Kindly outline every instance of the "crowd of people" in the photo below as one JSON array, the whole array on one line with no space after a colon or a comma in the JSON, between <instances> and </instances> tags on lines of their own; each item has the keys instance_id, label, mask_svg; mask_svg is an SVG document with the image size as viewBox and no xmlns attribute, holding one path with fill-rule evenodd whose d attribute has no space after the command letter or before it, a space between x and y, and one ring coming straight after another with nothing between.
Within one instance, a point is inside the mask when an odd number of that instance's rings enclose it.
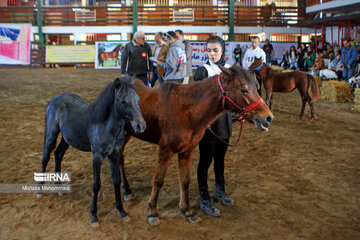
<instances>
[{"instance_id":1,"label":"crowd of people","mask_svg":"<svg viewBox=\"0 0 360 240\"><path fill-rule=\"evenodd\" d=\"M298 69L302 71L310 72L314 75L320 76L324 78L343 80L349 82L351 78L359 72L360 60L360 49L356 48L350 38L344 38L342 48L337 44L332 45L326 42L323 49L316 49L317 44L315 44L315 40L313 38L311 43L307 47L303 42L296 50L295 46L291 46L289 50L284 49L282 57L279 62L279 65L285 69ZM262 49L266 52L267 63L274 63L271 59L271 55L273 48L267 39Z\"/></svg>"}]
</instances>

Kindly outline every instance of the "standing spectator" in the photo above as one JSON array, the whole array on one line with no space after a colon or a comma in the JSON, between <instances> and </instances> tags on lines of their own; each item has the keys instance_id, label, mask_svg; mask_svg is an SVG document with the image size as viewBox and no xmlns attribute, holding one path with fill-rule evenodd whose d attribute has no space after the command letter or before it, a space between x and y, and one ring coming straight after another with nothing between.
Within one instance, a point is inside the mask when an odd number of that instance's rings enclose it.
<instances>
[{"instance_id":1,"label":"standing spectator","mask_svg":"<svg viewBox=\"0 0 360 240\"><path fill-rule=\"evenodd\" d=\"M173 31L168 31L166 34L166 40L170 48L166 58L166 60L158 58L158 64L165 69L165 73L164 78L165 81L174 81L180 83L182 83L187 73L186 70L186 60L185 45L181 41L176 39L176 33Z\"/></svg>"},{"instance_id":2,"label":"standing spectator","mask_svg":"<svg viewBox=\"0 0 360 240\"><path fill-rule=\"evenodd\" d=\"M234 50L235 62L239 64L241 67L242 65L241 60L242 54L242 50L240 46L240 44L237 44L235 49Z\"/></svg>"},{"instance_id":3,"label":"standing spectator","mask_svg":"<svg viewBox=\"0 0 360 240\"><path fill-rule=\"evenodd\" d=\"M344 46L341 53L341 57L340 64L344 67L343 72L343 79L347 81L354 75L357 62L357 52L356 48L352 45L351 44L351 39L349 38L345 38L343 42Z\"/></svg>"},{"instance_id":4,"label":"standing spectator","mask_svg":"<svg viewBox=\"0 0 360 240\"><path fill-rule=\"evenodd\" d=\"M302 43L300 47L298 49L298 66L301 71L304 71L304 58L306 51L306 47L304 43Z\"/></svg>"},{"instance_id":5,"label":"standing spectator","mask_svg":"<svg viewBox=\"0 0 360 240\"><path fill-rule=\"evenodd\" d=\"M164 68L157 64L157 61L158 58L165 59L169 50L169 46L164 42L163 37L163 32L159 32L155 34L155 40L156 44L154 46L152 50L152 55L155 57L152 59L156 60L156 61L153 61L153 77L151 80L151 87L154 87L156 80L158 79L161 84L163 81L164 72L165 72Z\"/></svg>"},{"instance_id":6,"label":"standing spectator","mask_svg":"<svg viewBox=\"0 0 360 240\"><path fill-rule=\"evenodd\" d=\"M271 64L272 55L273 47L271 43L270 44L268 39L266 39L265 44L264 43L263 49L266 55L266 62L269 64Z\"/></svg>"},{"instance_id":7,"label":"standing spectator","mask_svg":"<svg viewBox=\"0 0 360 240\"><path fill-rule=\"evenodd\" d=\"M215 198L221 201L223 205L229 206L234 205L234 200L229 197L225 192L224 160L230 138L232 134L232 119L230 111L225 111L209 128L213 131L206 130L205 134L199 144L200 158L197 170L197 174L200 197L201 199L200 206L208 215L216 217L220 215L220 211L211 203L211 199L208 190L208 186L207 182L208 178L208 170L214 158L214 163L215 183L216 187ZM207 40L207 55L209 60L195 71L194 80L196 81L200 81L206 78L221 74L220 65L226 68L230 68L230 65L225 62L225 43L221 37L213 36Z\"/></svg>"},{"instance_id":8,"label":"standing spectator","mask_svg":"<svg viewBox=\"0 0 360 240\"><path fill-rule=\"evenodd\" d=\"M307 51L304 56L304 69L305 71L309 71L309 70L314 64L316 57L315 52L314 52L312 47L310 46L309 46Z\"/></svg>"},{"instance_id":9,"label":"standing spectator","mask_svg":"<svg viewBox=\"0 0 360 240\"><path fill-rule=\"evenodd\" d=\"M289 56L290 64L290 68L292 69L296 69L297 67L297 52L295 48L295 46L291 46L290 49Z\"/></svg>"},{"instance_id":10,"label":"standing spectator","mask_svg":"<svg viewBox=\"0 0 360 240\"><path fill-rule=\"evenodd\" d=\"M260 40L258 36L253 36L251 41L252 47L246 50L243 60L243 64L242 64L245 69L248 69L253 62L255 58L255 57L260 58L261 57L264 64L266 64L266 60L265 53L259 46L260 42ZM254 74L258 84L257 85L257 90L259 95L261 96L261 80Z\"/></svg>"},{"instance_id":11,"label":"standing spectator","mask_svg":"<svg viewBox=\"0 0 360 240\"><path fill-rule=\"evenodd\" d=\"M283 51L283 55L280 61L280 66L285 69L289 68L290 64L289 55L288 51L284 49Z\"/></svg>"},{"instance_id":12,"label":"standing spectator","mask_svg":"<svg viewBox=\"0 0 360 240\"><path fill-rule=\"evenodd\" d=\"M142 80L145 85L149 86L149 82L151 79L153 68L153 64L150 64L149 58L152 56L150 45L145 41L145 33L142 31L137 31L134 35L133 41L127 43L122 53L121 60L121 75L126 73L130 76L134 76Z\"/></svg>"},{"instance_id":13,"label":"standing spectator","mask_svg":"<svg viewBox=\"0 0 360 240\"><path fill-rule=\"evenodd\" d=\"M190 41L186 40L184 40L184 34L182 30L177 30L175 31L177 40L179 40L185 45L186 59L186 75L184 79L183 84L188 84L189 82L189 77L191 77L193 72L192 71L192 47Z\"/></svg>"}]
</instances>

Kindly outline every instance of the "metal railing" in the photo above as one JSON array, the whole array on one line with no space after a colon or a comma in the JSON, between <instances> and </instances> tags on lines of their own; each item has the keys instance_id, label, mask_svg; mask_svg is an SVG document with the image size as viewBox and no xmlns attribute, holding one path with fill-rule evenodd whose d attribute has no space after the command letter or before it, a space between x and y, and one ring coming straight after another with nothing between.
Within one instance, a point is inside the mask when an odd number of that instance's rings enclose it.
<instances>
[{"instance_id":1,"label":"metal railing","mask_svg":"<svg viewBox=\"0 0 360 240\"><path fill-rule=\"evenodd\" d=\"M160 6L148 7L138 6L138 25L178 25L201 26L229 26L228 18L229 10L227 7L212 6L184 6L180 7L172 6ZM82 7L64 6L60 7L46 6L42 8L43 26L80 26L133 25L132 7L97 6L91 7ZM271 8L263 7L258 7L236 6L234 10L234 26L275 26L296 25L305 19L305 9L294 7L275 7ZM37 10L35 6L30 7L0 7L0 22L5 23L30 23L37 26Z\"/></svg>"}]
</instances>

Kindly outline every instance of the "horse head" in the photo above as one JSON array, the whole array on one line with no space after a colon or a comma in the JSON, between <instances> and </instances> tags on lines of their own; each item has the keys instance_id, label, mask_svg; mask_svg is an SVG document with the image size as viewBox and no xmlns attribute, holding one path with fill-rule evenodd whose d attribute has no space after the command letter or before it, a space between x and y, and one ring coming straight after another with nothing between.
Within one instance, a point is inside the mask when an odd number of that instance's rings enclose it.
<instances>
[{"instance_id":1,"label":"horse head","mask_svg":"<svg viewBox=\"0 0 360 240\"><path fill-rule=\"evenodd\" d=\"M222 72L218 78L218 83L220 88L222 92L223 102L223 107L227 110L240 114L244 118L250 122L252 122L256 128L265 131L267 131L274 117L272 113L266 104L257 92L255 85L254 77L248 72L242 68L234 64L230 69L224 68L226 67L219 66Z\"/></svg>"},{"instance_id":2,"label":"horse head","mask_svg":"<svg viewBox=\"0 0 360 240\"><path fill-rule=\"evenodd\" d=\"M144 132L146 127L146 123L143 118L139 105L139 97L135 90L134 85L135 80L132 78L126 76L122 76L124 77L114 79L115 93L115 111L117 111L118 116L122 117L126 122L132 126L134 133L138 134Z\"/></svg>"},{"instance_id":3,"label":"horse head","mask_svg":"<svg viewBox=\"0 0 360 240\"><path fill-rule=\"evenodd\" d=\"M250 66L249 68L253 71L255 71L259 72L264 63L263 62L261 57L257 58L258 57L254 57L254 61Z\"/></svg>"}]
</instances>

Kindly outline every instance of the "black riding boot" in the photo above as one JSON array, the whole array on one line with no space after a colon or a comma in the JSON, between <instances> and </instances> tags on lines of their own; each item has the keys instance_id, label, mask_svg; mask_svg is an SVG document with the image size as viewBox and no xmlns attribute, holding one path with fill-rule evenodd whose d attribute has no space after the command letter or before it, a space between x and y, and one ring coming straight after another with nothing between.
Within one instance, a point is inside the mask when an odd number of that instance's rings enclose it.
<instances>
[{"instance_id":1,"label":"black riding boot","mask_svg":"<svg viewBox=\"0 0 360 240\"><path fill-rule=\"evenodd\" d=\"M234 200L228 196L225 192L225 185L223 184L216 184L216 188L215 199L221 201L223 205L228 206L233 206L234 204Z\"/></svg>"}]
</instances>

